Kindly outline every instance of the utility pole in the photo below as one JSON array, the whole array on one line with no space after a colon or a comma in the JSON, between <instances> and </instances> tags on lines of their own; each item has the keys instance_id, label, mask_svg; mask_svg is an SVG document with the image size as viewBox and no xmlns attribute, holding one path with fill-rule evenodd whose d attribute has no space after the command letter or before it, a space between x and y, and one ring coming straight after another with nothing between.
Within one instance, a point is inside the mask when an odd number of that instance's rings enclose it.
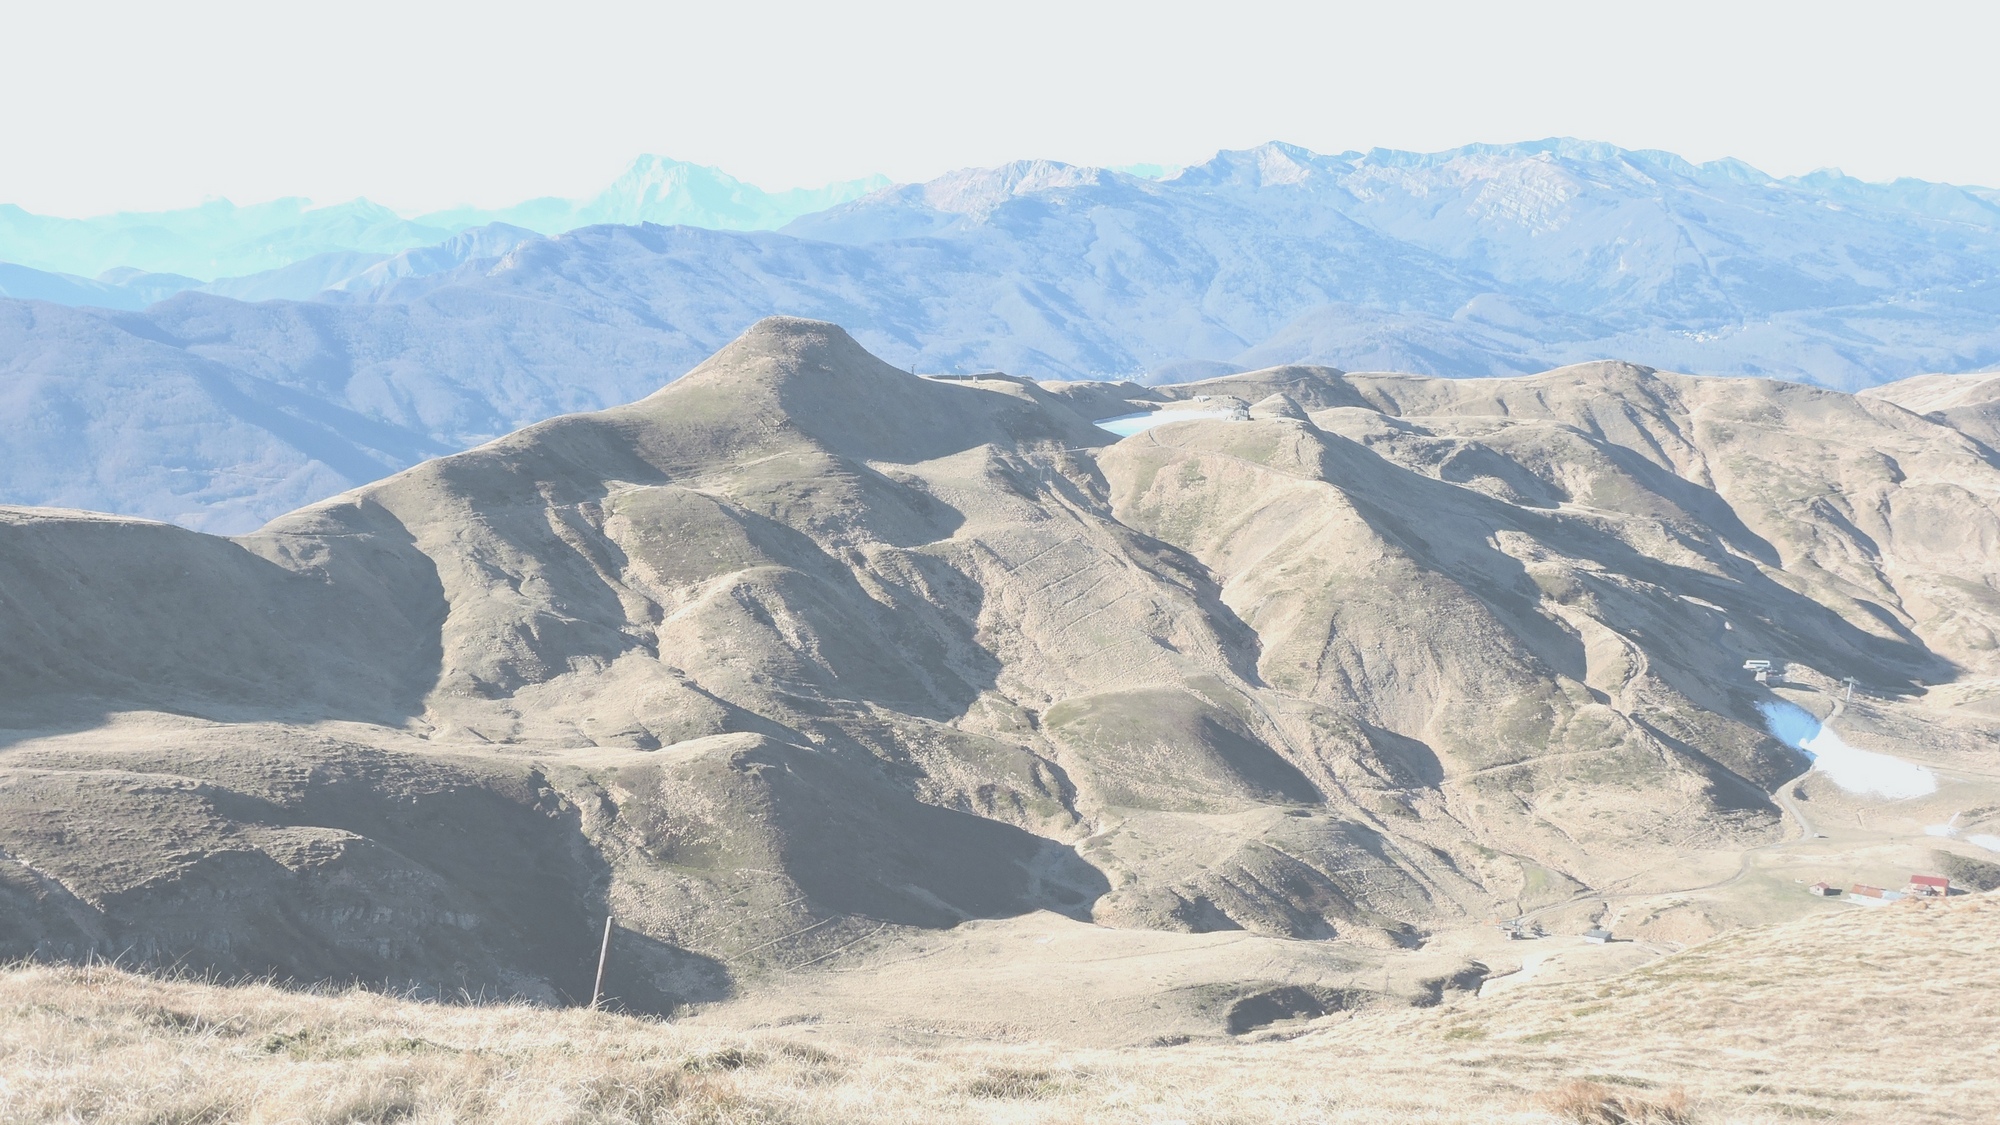
<instances>
[{"instance_id":1,"label":"utility pole","mask_svg":"<svg viewBox=\"0 0 2000 1125\"><path fill-rule=\"evenodd\" d=\"M591 1010L597 1010L601 999L602 986L613 922L612 916L607 915L590 1006Z\"/></svg>"},{"instance_id":2,"label":"utility pole","mask_svg":"<svg viewBox=\"0 0 2000 1125\"><path fill-rule=\"evenodd\" d=\"M1851 703L1853 693L1856 682L1854 677L1850 676L1845 678L1845 682L1847 687L1844 703Z\"/></svg>"}]
</instances>

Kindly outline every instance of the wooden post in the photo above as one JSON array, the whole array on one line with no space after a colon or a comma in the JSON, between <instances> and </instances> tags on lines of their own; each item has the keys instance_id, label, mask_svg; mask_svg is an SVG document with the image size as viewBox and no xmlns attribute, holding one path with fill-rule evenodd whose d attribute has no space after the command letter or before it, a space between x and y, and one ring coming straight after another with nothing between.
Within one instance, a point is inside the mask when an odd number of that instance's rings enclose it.
<instances>
[{"instance_id":1,"label":"wooden post","mask_svg":"<svg viewBox=\"0 0 2000 1125\"><path fill-rule=\"evenodd\" d=\"M595 1011L599 1006L601 998L603 978L614 919L607 914L590 1008Z\"/></svg>"}]
</instances>

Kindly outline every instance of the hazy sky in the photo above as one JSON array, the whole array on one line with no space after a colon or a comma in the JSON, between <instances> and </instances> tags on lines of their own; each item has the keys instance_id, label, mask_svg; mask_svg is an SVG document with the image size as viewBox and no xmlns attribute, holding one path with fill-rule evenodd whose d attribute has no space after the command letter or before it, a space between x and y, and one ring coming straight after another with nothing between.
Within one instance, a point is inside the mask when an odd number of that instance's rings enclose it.
<instances>
[{"instance_id":1,"label":"hazy sky","mask_svg":"<svg viewBox=\"0 0 2000 1125\"><path fill-rule=\"evenodd\" d=\"M221 195L242 203L295 194L330 203L362 194L405 210L593 191L642 151L708 163L772 189L882 172L902 181L1031 155L1092 164L1197 162L1216 151L1280 138L1324 152L1381 147L1432 150L1468 143L1570 135L1677 152L1696 160L1734 155L1780 175L1833 165L1872 180L1901 176L2000 186L1999 5L1988 3L1618 3L1090 3L1086 0L898 3L378 2L104 3L87 0L0 0L0 200L59 215L182 205Z\"/></svg>"}]
</instances>

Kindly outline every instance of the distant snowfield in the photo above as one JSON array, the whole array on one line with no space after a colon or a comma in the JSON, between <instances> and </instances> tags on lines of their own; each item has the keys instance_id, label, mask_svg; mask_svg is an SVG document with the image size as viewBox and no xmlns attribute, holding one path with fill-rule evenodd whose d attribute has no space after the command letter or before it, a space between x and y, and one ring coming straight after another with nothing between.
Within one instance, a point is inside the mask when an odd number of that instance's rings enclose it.
<instances>
[{"instance_id":1,"label":"distant snowfield","mask_svg":"<svg viewBox=\"0 0 2000 1125\"><path fill-rule=\"evenodd\" d=\"M1928 769L1892 756L1851 747L1832 730L1823 727L1818 735L1799 747L1814 756L1814 770L1826 773L1837 786L1849 792L1879 796L1888 799L1904 799L1929 795L1938 789L1935 774Z\"/></svg>"},{"instance_id":2,"label":"distant snowfield","mask_svg":"<svg viewBox=\"0 0 2000 1125\"><path fill-rule=\"evenodd\" d=\"M1925 796L1937 791L1937 778L1931 770L1886 754L1854 748L1804 710L1788 703L1763 703L1758 705L1773 735L1811 756L1813 771L1825 773L1834 784L1846 792L1894 800Z\"/></svg>"}]
</instances>

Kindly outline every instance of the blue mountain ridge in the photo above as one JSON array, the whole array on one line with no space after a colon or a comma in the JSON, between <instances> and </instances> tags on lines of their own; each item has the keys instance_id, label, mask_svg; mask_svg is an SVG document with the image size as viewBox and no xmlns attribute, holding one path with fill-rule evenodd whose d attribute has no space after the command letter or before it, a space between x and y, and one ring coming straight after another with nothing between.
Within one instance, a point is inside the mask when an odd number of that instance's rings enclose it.
<instances>
[{"instance_id":1,"label":"blue mountain ridge","mask_svg":"<svg viewBox=\"0 0 2000 1125\"><path fill-rule=\"evenodd\" d=\"M1828 172L1780 180L1734 160L1702 164L1590 142L1558 140L1420 154L1386 151L1325 156L1280 143L1229 153L1158 179L1036 160L953 173L923 184L891 186L793 218L777 231L601 223L546 237L525 226L483 225L401 251L333 251L126 311L0 300L1 499L138 513L217 531L242 531L295 506L554 414L627 402L678 376L759 318L776 312L837 321L884 359L927 372L998 369L1041 378L1179 379L1289 362L1464 376L1513 374L1603 357L1704 374L1776 376L1853 390L1922 373L1984 370L2000 360L2000 194L1910 180L1874 185Z\"/></svg>"},{"instance_id":2,"label":"blue mountain ridge","mask_svg":"<svg viewBox=\"0 0 2000 1125\"><path fill-rule=\"evenodd\" d=\"M186 276L184 288L281 269L311 258L337 255L385 257L442 241L467 229L501 223L548 235L601 223L689 224L717 229L767 229L888 185L880 175L811 189L768 192L738 180L717 168L643 154L606 188L587 199L539 198L497 210L461 207L408 217L363 198L323 207L298 197L240 207L223 199L173 211L121 213L85 219L38 215L0 203L0 262L41 272L90 277L118 268ZM34 296L11 287L0 277L0 296Z\"/></svg>"}]
</instances>

